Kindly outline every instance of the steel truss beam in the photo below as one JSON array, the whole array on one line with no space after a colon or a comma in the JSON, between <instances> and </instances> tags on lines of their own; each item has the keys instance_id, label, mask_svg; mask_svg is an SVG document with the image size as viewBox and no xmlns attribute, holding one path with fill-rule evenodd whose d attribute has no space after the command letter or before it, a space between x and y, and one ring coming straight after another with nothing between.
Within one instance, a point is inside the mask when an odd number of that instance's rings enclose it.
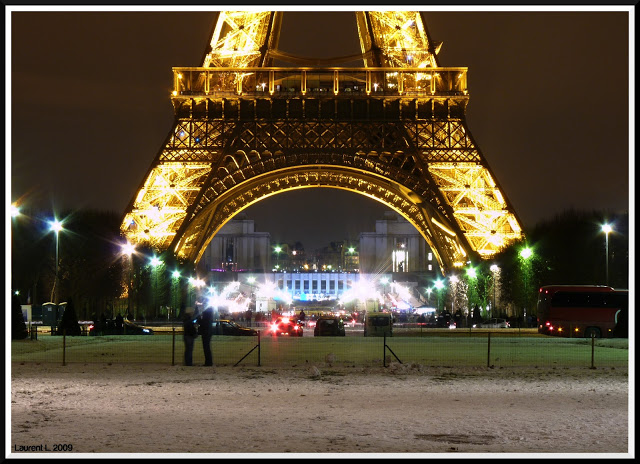
<instances>
[{"instance_id":1,"label":"steel truss beam","mask_svg":"<svg viewBox=\"0 0 640 464\"><path fill-rule=\"evenodd\" d=\"M441 46L432 44L419 12L358 12L356 16L366 68L268 68L272 56L277 56L281 12L221 12L203 68L174 68L173 101L176 118L172 131L126 211L121 232L133 242L146 242L159 250L172 249L177 255L197 263L210 240L227 221L244 208L271 195L300 188L315 187L339 188L362 194L388 205L409 220L429 243L443 271L463 264L473 257L490 258L504 246L523 236L519 222L470 134L464 118L469 95L466 86L466 68L437 68L436 54Z\"/></svg>"}]
</instances>

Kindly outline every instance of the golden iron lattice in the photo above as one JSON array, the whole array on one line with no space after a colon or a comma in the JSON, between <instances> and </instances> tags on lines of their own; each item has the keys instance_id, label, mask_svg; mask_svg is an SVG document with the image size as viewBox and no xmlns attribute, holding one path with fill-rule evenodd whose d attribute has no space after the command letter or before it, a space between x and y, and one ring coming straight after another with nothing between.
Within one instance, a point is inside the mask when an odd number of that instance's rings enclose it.
<instances>
[{"instance_id":1,"label":"golden iron lattice","mask_svg":"<svg viewBox=\"0 0 640 464\"><path fill-rule=\"evenodd\" d=\"M127 209L120 229L131 242L148 244L160 250L172 249L177 255L197 263L209 241L221 227L239 211L268 196L293 189L312 187L340 188L372 197L400 213L416 227L431 247L443 271L461 265L474 256L488 259L509 243L522 237L520 223L474 142L464 119L468 101L467 68L438 67L436 56L441 46L430 41L421 12L356 12L364 67L275 67L272 62L291 56L278 50L282 12L225 12L220 13L203 67L173 68L174 88L171 96L176 118L170 136L152 164L143 183ZM305 63L305 59L295 58L296 64Z\"/></svg>"}]
</instances>

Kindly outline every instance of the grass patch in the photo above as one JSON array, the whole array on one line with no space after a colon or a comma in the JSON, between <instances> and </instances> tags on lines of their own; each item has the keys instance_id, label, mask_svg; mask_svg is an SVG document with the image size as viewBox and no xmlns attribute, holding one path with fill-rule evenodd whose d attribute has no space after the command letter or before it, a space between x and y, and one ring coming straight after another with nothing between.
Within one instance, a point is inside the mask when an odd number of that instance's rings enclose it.
<instances>
[{"instance_id":1,"label":"grass patch","mask_svg":"<svg viewBox=\"0 0 640 464\"><path fill-rule=\"evenodd\" d=\"M436 367L486 367L488 354L490 365L497 367L589 367L591 363L591 340L533 336L505 335L491 336L490 353L486 332L463 336L445 333L419 337L394 336L386 339L388 349L384 349L384 339L379 337L305 337L299 338L277 337L261 337L260 366L284 367L315 365L322 369L334 366L382 366L384 357L395 361L390 348L404 365L410 363ZM183 365L184 345L181 336L160 335L146 336L113 336L95 337L66 337L65 363L153 363ZM211 345L215 365L234 365L253 349L239 365L246 367L258 366L257 337L236 337L214 336ZM63 337L42 336L37 340L11 341L11 361L18 362L63 363ZM594 362L597 367L626 367L628 363L628 339L598 339L594 347ZM194 350L194 364L204 364L201 338L197 338Z\"/></svg>"}]
</instances>

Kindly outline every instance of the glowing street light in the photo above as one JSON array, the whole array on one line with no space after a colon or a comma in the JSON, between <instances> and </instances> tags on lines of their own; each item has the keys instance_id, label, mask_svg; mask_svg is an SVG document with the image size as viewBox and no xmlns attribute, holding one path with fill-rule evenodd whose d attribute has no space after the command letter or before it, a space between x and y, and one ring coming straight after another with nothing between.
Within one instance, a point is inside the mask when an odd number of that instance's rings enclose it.
<instances>
[{"instance_id":1,"label":"glowing street light","mask_svg":"<svg viewBox=\"0 0 640 464\"><path fill-rule=\"evenodd\" d=\"M127 318L131 312L132 300L131 296L132 288L133 264L133 257L132 257L135 252L135 246L129 242L121 245L122 254L128 256L129 268L128 280L127 285Z\"/></svg>"},{"instance_id":2,"label":"glowing street light","mask_svg":"<svg viewBox=\"0 0 640 464\"><path fill-rule=\"evenodd\" d=\"M59 259L59 232L63 230L63 225L61 221L54 219L54 221L50 222L50 230L54 231L56 235L56 254L55 261L56 259L55 275L54 284L52 290L51 299L57 306L58 302L58 285Z\"/></svg>"},{"instance_id":3,"label":"glowing street light","mask_svg":"<svg viewBox=\"0 0 640 464\"><path fill-rule=\"evenodd\" d=\"M279 255L282 250L283 249L279 246L276 246L274 249L274 250L276 253L277 259L275 268L278 269L279 269Z\"/></svg>"},{"instance_id":4,"label":"glowing street light","mask_svg":"<svg viewBox=\"0 0 640 464\"><path fill-rule=\"evenodd\" d=\"M609 224L604 224L601 228L602 232L606 233L605 234L605 244L606 264L605 268L606 270L606 285L609 285L609 266L608 262L609 260L608 241L609 233L611 233L613 229L612 228Z\"/></svg>"},{"instance_id":5,"label":"glowing street light","mask_svg":"<svg viewBox=\"0 0 640 464\"><path fill-rule=\"evenodd\" d=\"M500 268L495 264L494 264L489 267L492 273L493 298L493 304L491 310L490 318L492 318L494 314L494 309L496 305L496 275Z\"/></svg>"},{"instance_id":6,"label":"glowing street light","mask_svg":"<svg viewBox=\"0 0 640 464\"><path fill-rule=\"evenodd\" d=\"M523 265L524 287L524 295L523 318L523 323L526 318L526 308L528 301L528 276L529 272L530 260L533 256L533 252L531 248L526 247L520 251L521 261L525 264ZM519 329L521 324L519 322Z\"/></svg>"},{"instance_id":7,"label":"glowing street light","mask_svg":"<svg viewBox=\"0 0 640 464\"><path fill-rule=\"evenodd\" d=\"M14 218L20 215L21 214L19 208L16 204L11 204L10 209L11 217Z\"/></svg>"},{"instance_id":8,"label":"glowing street light","mask_svg":"<svg viewBox=\"0 0 640 464\"><path fill-rule=\"evenodd\" d=\"M159 310L158 306L159 306L157 299L158 281L158 268L163 264L162 260L155 256L153 256L150 263L153 268L153 281L154 285L153 296L153 305L155 310L155 314L156 320L158 317Z\"/></svg>"},{"instance_id":9,"label":"glowing street light","mask_svg":"<svg viewBox=\"0 0 640 464\"><path fill-rule=\"evenodd\" d=\"M171 275L172 279L171 292L171 300L172 302L171 307L172 327L173 325L173 320L175 317L175 310L180 307L180 280L181 274L178 270L174 270Z\"/></svg>"},{"instance_id":10,"label":"glowing street light","mask_svg":"<svg viewBox=\"0 0 640 464\"><path fill-rule=\"evenodd\" d=\"M439 279L438 279L434 282L434 286L437 292L437 308L438 312L440 310L439 306L440 300L440 295L441 291L444 287L444 283Z\"/></svg>"}]
</instances>

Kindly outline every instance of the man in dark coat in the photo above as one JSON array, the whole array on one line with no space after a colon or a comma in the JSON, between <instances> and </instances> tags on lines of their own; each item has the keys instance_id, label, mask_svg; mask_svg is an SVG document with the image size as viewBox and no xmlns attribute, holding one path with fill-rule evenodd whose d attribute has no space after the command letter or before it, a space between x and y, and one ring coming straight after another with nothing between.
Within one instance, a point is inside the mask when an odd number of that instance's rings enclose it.
<instances>
[{"instance_id":1,"label":"man in dark coat","mask_svg":"<svg viewBox=\"0 0 640 464\"><path fill-rule=\"evenodd\" d=\"M199 330L202 337L203 348L205 359L205 366L213 366L212 355L210 344L212 334L212 330L213 312L212 308L206 308L203 312L199 317Z\"/></svg>"},{"instance_id":2,"label":"man in dark coat","mask_svg":"<svg viewBox=\"0 0 640 464\"><path fill-rule=\"evenodd\" d=\"M192 308L186 308L183 314L183 336L185 345L184 362L186 366L193 366L193 351L195 340L198 336L195 324L196 320L194 316L194 312Z\"/></svg>"}]
</instances>

